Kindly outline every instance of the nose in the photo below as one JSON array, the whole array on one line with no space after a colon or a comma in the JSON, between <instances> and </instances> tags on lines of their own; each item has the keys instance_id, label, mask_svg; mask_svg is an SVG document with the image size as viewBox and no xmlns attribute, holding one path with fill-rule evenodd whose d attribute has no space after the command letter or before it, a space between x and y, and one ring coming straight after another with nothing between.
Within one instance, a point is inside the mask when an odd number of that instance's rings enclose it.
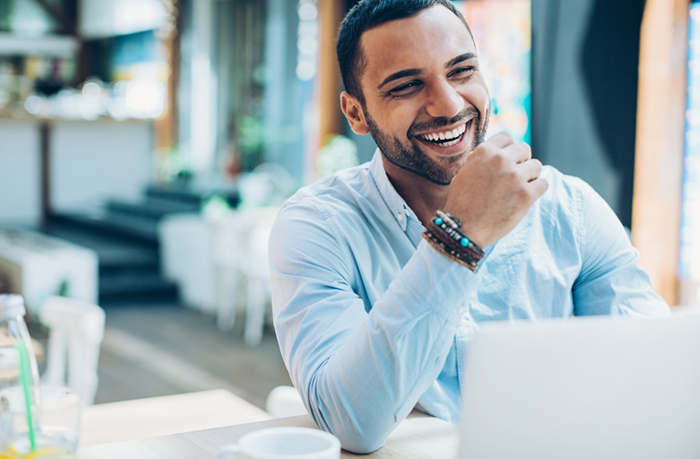
<instances>
[{"instance_id":1,"label":"nose","mask_svg":"<svg viewBox=\"0 0 700 459\"><path fill-rule=\"evenodd\" d=\"M441 78L431 83L428 95L428 101L426 105L426 110L429 115L434 118L442 117L451 118L457 115L465 106L465 102L463 98L456 89L446 80Z\"/></svg>"}]
</instances>

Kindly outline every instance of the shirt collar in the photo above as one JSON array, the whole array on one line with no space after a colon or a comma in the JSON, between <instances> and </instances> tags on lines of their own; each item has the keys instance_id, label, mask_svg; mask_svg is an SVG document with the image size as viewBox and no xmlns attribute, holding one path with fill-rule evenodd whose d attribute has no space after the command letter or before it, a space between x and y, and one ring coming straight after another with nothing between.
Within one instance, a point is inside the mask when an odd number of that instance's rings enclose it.
<instances>
[{"instance_id":1,"label":"shirt collar","mask_svg":"<svg viewBox=\"0 0 700 459\"><path fill-rule=\"evenodd\" d=\"M394 218L402 230L406 232L409 219L414 219L422 228L422 224L395 189L391 183L385 171L381 151L377 148L369 165L369 171L374 181L383 200L392 213ZM483 249L485 253L484 259L487 258L497 244L497 242ZM479 269L483 264L481 262Z\"/></svg>"},{"instance_id":2,"label":"shirt collar","mask_svg":"<svg viewBox=\"0 0 700 459\"><path fill-rule=\"evenodd\" d=\"M402 230L406 231L408 219L415 218L415 215L395 189L389 179L385 171L381 151L377 148L371 161L369 167L369 171L375 183L382 198Z\"/></svg>"}]
</instances>

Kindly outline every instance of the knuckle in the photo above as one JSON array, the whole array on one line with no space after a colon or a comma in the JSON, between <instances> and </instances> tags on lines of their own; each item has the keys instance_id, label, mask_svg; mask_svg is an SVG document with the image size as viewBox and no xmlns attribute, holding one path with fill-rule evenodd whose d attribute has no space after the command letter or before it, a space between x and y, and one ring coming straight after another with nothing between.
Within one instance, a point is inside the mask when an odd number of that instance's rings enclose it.
<instances>
[{"instance_id":1,"label":"knuckle","mask_svg":"<svg viewBox=\"0 0 700 459\"><path fill-rule=\"evenodd\" d=\"M492 153L490 160L495 167L501 168L506 164L507 160L506 156L504 155L502 151L499 150Z\"/></svg>"},{"instance_id":2,"label":"knuckle","mask_svg":"<svg viewBox=\"0 0 700 459\"><path fill-rule=\"evenodd\" d=\"M528 203L531 199L530 191L526 188L524 187L520 187L517 191L517 196L519 200L523 203Z\"/></svg>"},{"instance_id":3,"label":"knuckle","mask_svg":"<svg viewBox=\"0 0 700 459\"><path fill-rule=\"evenodd\" d=\"M507 132L504 131L499 134L500 135L506 140L510 143L513 143L514 141L514 140L511 134Z\"/></svg>"},{"instance_id":4,"label":"knuckle","mask_svg":"<svg viewBox=\"0 0 700 459\"><path fill-rule=\"evenodd\" d=\"M527 162L528 164L528 169L534 171L538 176L542 169L542 165L539 161L532 159Z\"/></svg>"},{"instance_id":5,"label":"knuckle","mask_svg":"<svg viewBox=\"0 0 700 459\"><path fill-rule=\"evenodd\" d=\"M509 181L516 183L520 182L522 177L520 171L516 168L514 168L509 170L505 173Z\"/></svg>"}]
</instances>

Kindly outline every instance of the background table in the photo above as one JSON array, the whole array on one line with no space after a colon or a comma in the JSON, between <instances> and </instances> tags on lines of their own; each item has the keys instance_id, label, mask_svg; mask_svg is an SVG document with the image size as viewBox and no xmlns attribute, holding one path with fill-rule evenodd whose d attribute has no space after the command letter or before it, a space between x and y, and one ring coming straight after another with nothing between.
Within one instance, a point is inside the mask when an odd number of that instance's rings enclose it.
<instances>
[{"instance_id":1,"label":"background table","mask_svg":"<svg viewBox=\"0 0 700 459\"><path fill-rule=\"evenodd\" d=\"M0 230L0 273L10 284L0 287L7 292L22 294L29 312L37 313L45 299L51 295L65 296L96 304L98 299L98 257L96 252L54 237L31 231L11 230ZM61 291L65 283L65 292Z\"/></svg>"},{"instance_id":2,"label":"background table","mask_svg":"<svg viewBox=\"0 0 700 459\"><path fill-rule=\"evenodd\" d=\"M103 404L90 406L84 409L82 416L80 439L80 446L89 446L168 435L254 422L273 419L268 413L225 390L215 390Z\"/></svg>"},{"instance_id":3,"label":"background table","mask_svg":"<svg viewBox=\"0 0 700 459\"><path fill-rule=\"evenodd\" d=\"M235 442L246 433L265 428L283 426L291 426L315 428L311 416L305 415L199 431L81 448L77 455L78 459L121 459L128 458L151 459L176 459L180 458L215 459L219 448L225 444ZM456 456L458 441L458 427L440 420L414 411L389 437L385 446L366 458L452 458ZM343 451L341 457L348 458L356 455Z\"/></svg>"}]
</instances>

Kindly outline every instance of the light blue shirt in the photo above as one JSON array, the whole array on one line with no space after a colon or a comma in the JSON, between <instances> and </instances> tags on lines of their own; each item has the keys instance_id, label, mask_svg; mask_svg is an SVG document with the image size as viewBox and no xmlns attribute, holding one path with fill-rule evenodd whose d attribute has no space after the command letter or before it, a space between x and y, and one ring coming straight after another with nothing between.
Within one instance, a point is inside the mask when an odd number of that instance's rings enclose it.
<instances>
[{"instance_id":1,"label":"light blue shirt","mask_svg":"<svg viewBox=\"0 0 700 459\"><path fill-rule=\"evenodd\" d=\"M274 322L283 358L293 381L317 426L338 436L346 450L363 453L375 451L414 407L455 424L460 420L460 397L467 348L481 321L550 318L568 319L571 315L669 315L669 307L652 291L648 275L638 267L638 251L633 248L621 223L603 199L580 179L564 175L548 166L542 172L550 187L513 231L486 250L486 256L475 273L442 255L422 239L423 226L393 187L384 170L379 151L371 162L342 172L300 190L283 206L272 231L270 246Z\"/></svg>"}]
</instances>

